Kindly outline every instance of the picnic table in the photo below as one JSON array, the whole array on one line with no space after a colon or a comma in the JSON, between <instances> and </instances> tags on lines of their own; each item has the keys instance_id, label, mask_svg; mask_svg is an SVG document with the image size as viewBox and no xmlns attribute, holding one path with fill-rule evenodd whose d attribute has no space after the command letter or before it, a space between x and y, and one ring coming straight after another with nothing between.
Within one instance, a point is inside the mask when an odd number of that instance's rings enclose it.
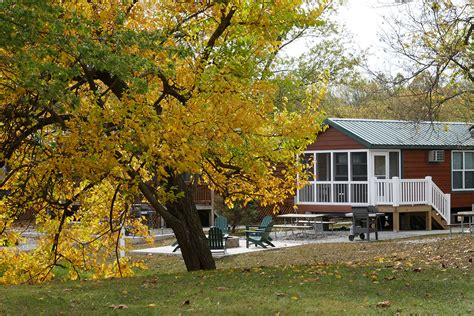
<instances>
[{"instance_id":1,"label":"picnic table","mask_svg":"<svg viewBox=\"0 0 474 316\"><path fill-rule=\"evenodd\" d=\"M461 217L461 228L462 234L464 231L464 221L465 217L468 217L468 222L469 232L472 233L473 231L473 227L472 227L474 223L473 221L474 215L474 210L473 211L469 211L459 212L456 215ZM474 208L474 206L472 207Z\"/></svg>"},{"instance_id":2,"label":"picnic table","mask_svg":"<svg viewBox=\"0 0 474 316\"><path fill-rule=\"evenodd\" d=\"M284 219L284 224L273 225L274 228L289 229L293 230L296 229L300 229L304 230L309 229L314 229L317 233L317 224L323 224L322 217L326 216L326 214L312 214L291 213L279 215L276 217ZM288 222L289 219L289 224Z\"/></svg>"},{"instance_id":3,"label":"picnic table","mask_svg":"<svg viewBox=\"0 0 474 316\"><path fill-rule=\"evenodd\" d=\"M378 218L385 216L385 213L380 212L372 213L369 212L369 217ZM345 213L345 216L348 217L353 217L353 213Z\"/></svg>"}]
</instances>

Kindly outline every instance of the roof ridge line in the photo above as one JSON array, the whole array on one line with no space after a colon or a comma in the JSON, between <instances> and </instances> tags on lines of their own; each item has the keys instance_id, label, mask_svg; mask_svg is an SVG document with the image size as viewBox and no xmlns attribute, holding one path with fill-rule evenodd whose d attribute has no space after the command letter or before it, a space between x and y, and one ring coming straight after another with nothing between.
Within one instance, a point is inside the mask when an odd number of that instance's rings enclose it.
<instances>
[{"instance_id":1,"label":"roof ridge line","mask_svg":"<svg viewBox=\"0 0 474 316\"><path fill-rule=\"evenodd\" d=\"M474 122L462 122L454 121L456 122L446 121L419 121L399 120L395 120L377 119L357 118L327 118L332 121L336 120L347 121L364 121L383 122L404 123L414 123L433 124L431 123L442 124L446 123L449 124L474 124Z\"/></svg>"}]
</instances>

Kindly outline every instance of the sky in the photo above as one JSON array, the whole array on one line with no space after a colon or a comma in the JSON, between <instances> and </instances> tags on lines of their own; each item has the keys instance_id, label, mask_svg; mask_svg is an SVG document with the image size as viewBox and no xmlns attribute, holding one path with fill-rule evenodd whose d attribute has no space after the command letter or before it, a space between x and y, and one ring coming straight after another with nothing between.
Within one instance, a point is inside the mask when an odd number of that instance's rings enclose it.
<instances>
[{"instance_id":1,"label":"sky","mask_svg":"<svg viewBox=\"0 0 474 316\"><path fill-rule=\"evenodd\" d=\"M401 15L408 4L404 4L396 3L396 0L346 0L344 5L338 11L337 21L344 24L356 49L366 51L366 63L371 69L393 73L399 69L398 64L399 60L387 50L387 46L380 40L380 36L385 30L389 30L388 26L384 19ZM297 56L305 51L304 46L308 46L308 43L299 43L290 47L286 53L290 56Z\"/></svg>"},{"instance_id":2,"label":"sky","mask_svg":"<svg viewBox=\"0 0 474 316\"><path fill-rule=\"evenodd\" d=\"M389 30L386 20L402 14L406 7L413 4L404 4L396 3L396 0L347 0L345 5L341 9L339 13L340 19L346 26L347 30L353 34L353 41L357 48L367 51L367 62L369 66L379 70L394 71L398 68L398 61L396 57L387 50L387 45L382 42L380 37L384 31L388 32Z\"/></svg>"}]
</instances>

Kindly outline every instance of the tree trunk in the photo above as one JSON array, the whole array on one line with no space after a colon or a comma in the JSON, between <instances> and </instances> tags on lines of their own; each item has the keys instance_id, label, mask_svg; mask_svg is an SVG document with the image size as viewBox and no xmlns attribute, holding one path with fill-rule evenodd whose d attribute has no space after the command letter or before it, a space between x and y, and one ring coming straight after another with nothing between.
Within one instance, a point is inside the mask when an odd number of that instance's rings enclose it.
<instances>
[{"instance_id":1,"label":"tree trunk","mask_svg":"<svg viewBox=\"0 0 474 316\"><path fill-rule=\"evenodd\" d=\"M154 209L164 218L168 226L172 228L179 244L184 261L188 271L205 270L215 270L215 263L210 250L207 239L203 231L202 226L193 198L193 194L195 185L184 182L185 175L169 176L167 184L169 190L176 190L185 194L184 196L166 204L165 208L156 198L153 187L143 181L139 181L139 187L141 192ZM137 172L129 171L132 178L138 177Z\"/></svg>"},{"instance_id":2,"label":"tree trunk","mask_svg":"<svg viewBox=\"0 0 474 316\"><path fill-rule=\"evenodd\" d=\"M176 216L179 220L170 224L178 241L185 264L188 271L205 270L212 270L216 268L215 263L208 245L207 239L203 231L199 216L194 203L192 200L192 195L188 197L188 192L186 192L185 197L167 205L168 210Z\"/></svg>"}]
</instances>

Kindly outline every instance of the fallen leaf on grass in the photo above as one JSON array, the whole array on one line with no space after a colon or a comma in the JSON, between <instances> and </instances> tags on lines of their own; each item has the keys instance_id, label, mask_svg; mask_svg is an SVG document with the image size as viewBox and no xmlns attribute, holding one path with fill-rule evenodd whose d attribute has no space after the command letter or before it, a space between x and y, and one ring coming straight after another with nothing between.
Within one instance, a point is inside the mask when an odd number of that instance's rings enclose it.
<instances>
[{"instance_id":1,"label":"fallen leaf on grass","mask_svg":"<svg viewBox=\"0 0 474 316\"><path fill-rule=\"evenodd\" d=\"M388 281L396 279L396 277L394 276L388 276L390 277L386 277L383 279Z\"/></svg>"},{"instance_id":2,"label":"fallen leaf on grass","mask_svg":"<svg viewBox=\"0 0 474 316\"><path fill-rule=\"evenodd\" d=\"M381 308L387 308L391 306L391 304L389 300L385 300L387 301L382 301L377 303L376 306L376 307Z\"/></svg>"},{"instance_id":3,"label":"fallen leaf on grass","mask_svg":"<svg viewBox=\"0 0 474 316\"><path fill-rule=\"evenodd\" d=\"M108 308L113 308L113 310L122 309L128 309L128 306L124 304L112 304L108 306L110 307Z\"/></svg>"},{"instance_id":4,"label":"fallen leaf on grass","mask_svg":"<svg viewBox=\"0 0 474 316\"><path fill-rule=\"evenodd\" d=\"M154 303L150 303L152 304L148 304L148 307L154 307L157 305Z\"/></svg>"}]
</instances>

